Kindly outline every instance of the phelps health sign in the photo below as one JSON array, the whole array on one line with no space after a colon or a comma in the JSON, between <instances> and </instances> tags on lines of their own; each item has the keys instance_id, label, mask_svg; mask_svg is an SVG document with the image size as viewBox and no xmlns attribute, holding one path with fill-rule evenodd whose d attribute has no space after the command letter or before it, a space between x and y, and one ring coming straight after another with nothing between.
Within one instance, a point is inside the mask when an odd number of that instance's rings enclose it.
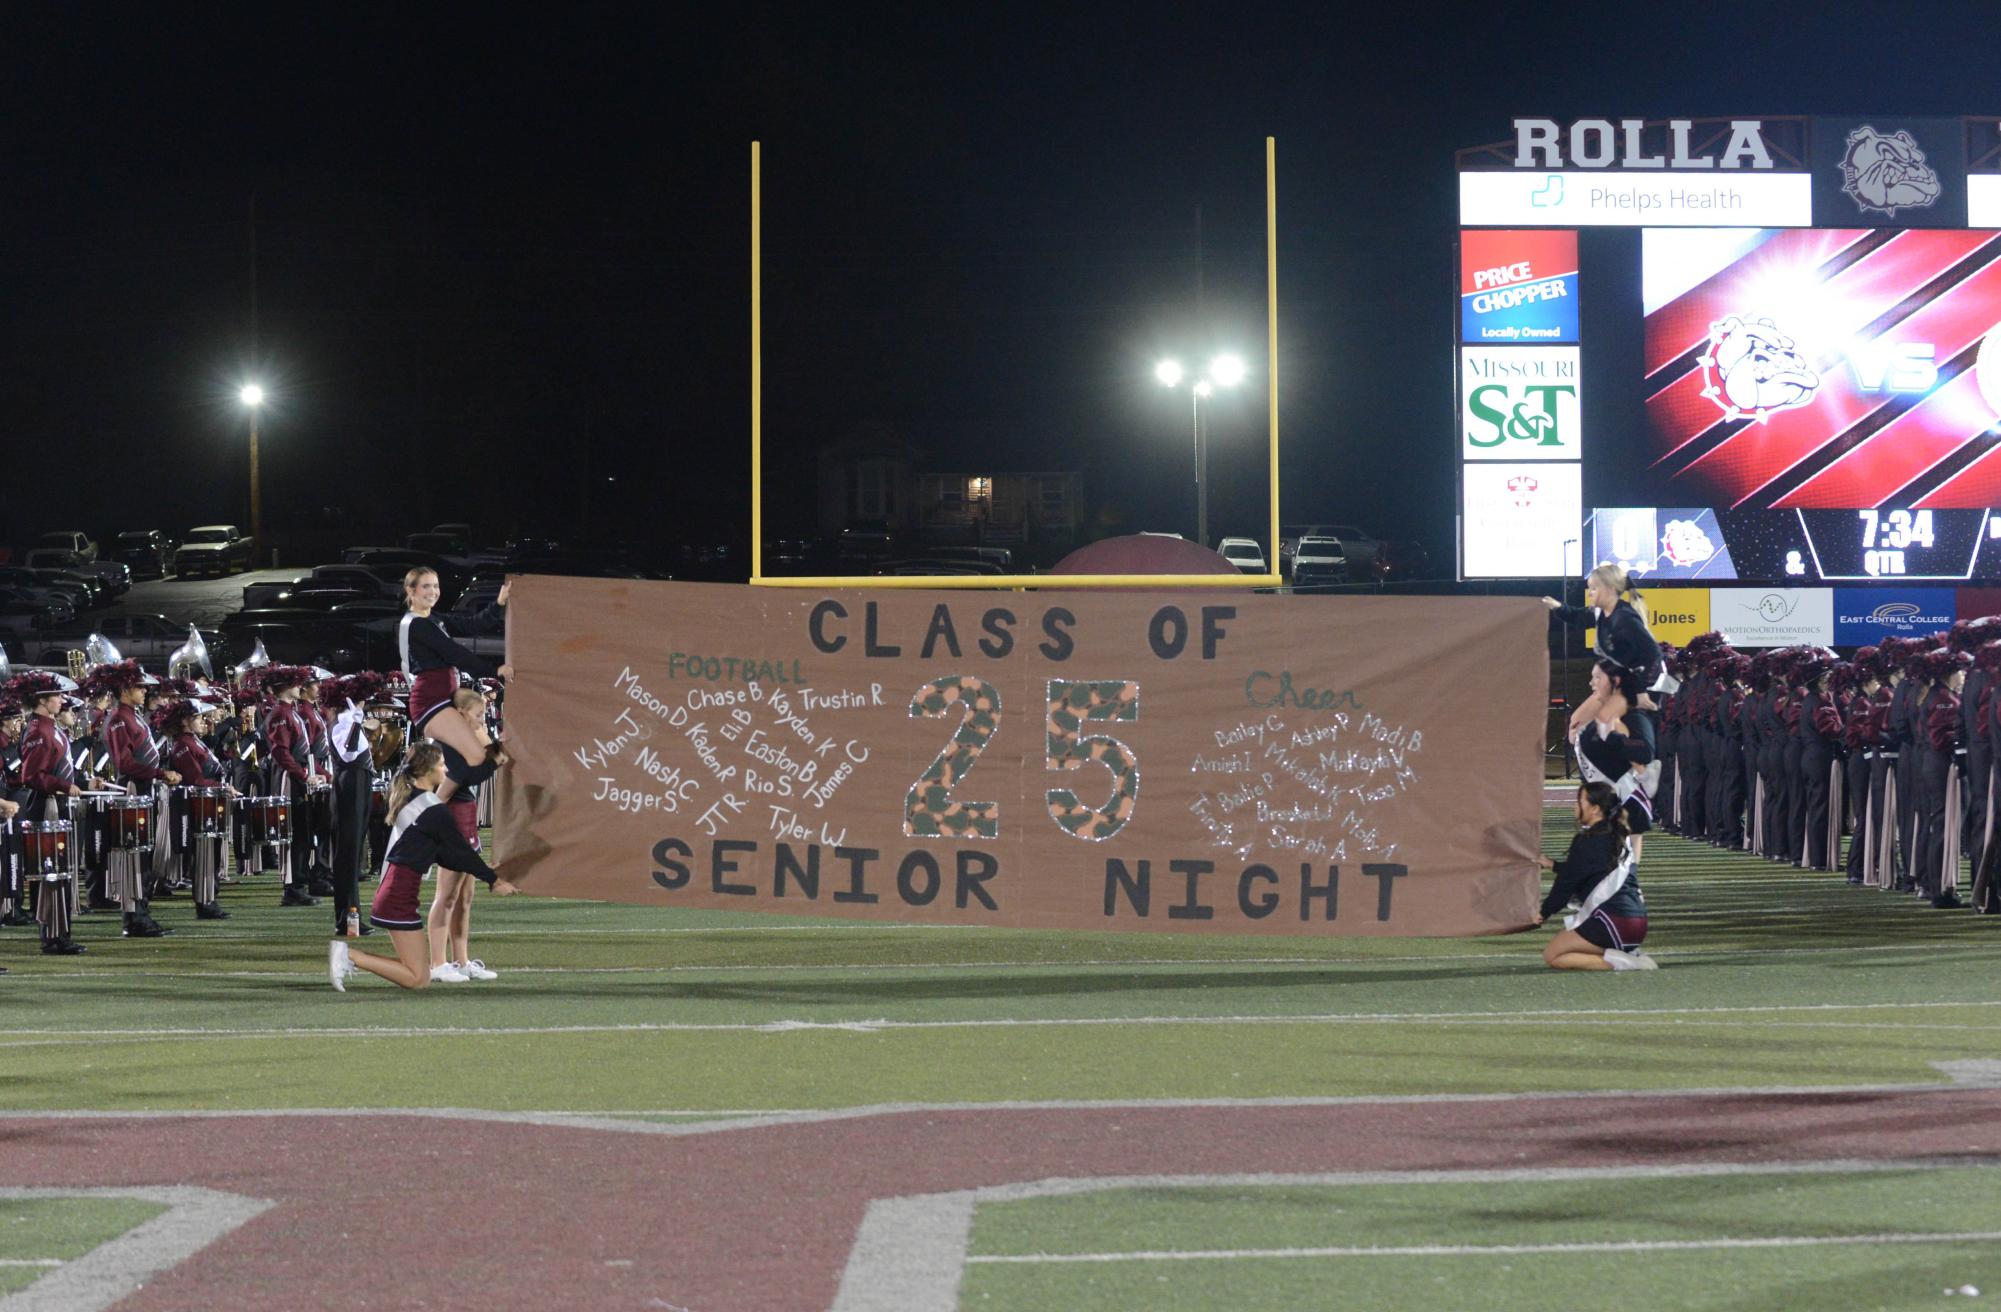
<instances>
[{"instance_id":1,"label":"phelps health sign","mask_svg":"<svg viewBox=\"0 0 2001 1312\"><path fill-rule=\"evenodd\" d=\"M498 867L526 893L694 908L1007 927L1283 934L1476 935L1527 927L1537 906L1542 733L1547 687L1544 611L1526 598L1325 598L1206 594L832 592L528 576L515 581L509 611L508 766L496 797Z\"/></svg>"}]
</instances>

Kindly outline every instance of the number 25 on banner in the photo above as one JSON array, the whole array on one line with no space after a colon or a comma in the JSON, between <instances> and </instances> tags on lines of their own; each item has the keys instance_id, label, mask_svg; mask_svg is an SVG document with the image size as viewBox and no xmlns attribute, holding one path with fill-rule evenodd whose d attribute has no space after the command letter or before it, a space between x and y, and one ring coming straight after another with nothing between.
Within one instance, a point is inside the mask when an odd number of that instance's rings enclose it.
<instances>
[{"instance_id":1,"label":"number 25 on banner","mask_svg":"<svg viewBox=\"0 0 2001 1312\"><path fill-rule=\"evenodd\" d=\"M1137 721L1139 688L1135 682L1051 680L1047 686L1046 769L1074 771L1095 760L1110 769L1114 788L1104 806L1089 806L1067 787L1046 790L1049 817L1068 834L1081 839L1099 842L1115 835L1130 821L1136 805L1139 779L1136 756L1128 744L1108 734L1082 734L1085 722ZM998 838L999 802L957 800L953 795L998 730L1002 699L997 689L977 676L951 675L921 685L908 707L911 717L946 718L957 708L961 723L946 746L907 791L904 831L910 837Z\"/></svg>"}]
</instances>

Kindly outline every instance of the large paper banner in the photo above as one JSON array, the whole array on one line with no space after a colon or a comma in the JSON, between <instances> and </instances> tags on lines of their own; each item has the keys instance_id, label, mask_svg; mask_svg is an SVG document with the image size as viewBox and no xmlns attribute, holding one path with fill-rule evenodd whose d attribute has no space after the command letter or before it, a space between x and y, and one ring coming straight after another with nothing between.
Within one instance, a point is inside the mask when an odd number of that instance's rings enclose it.
<instances>
[{"instance_id":1,"label":"large paper banner","mask_svg":"<svg viewBox=\"0 0 2001 1312\"><path fill-rule=\"evenodd\" d=\"M806 593L714 585L529 577L515 581L509 613L508 745L515 762L500 773L496 850L501 871L529 893L686 907L1010 927L1286 934L1471 935L1523 928L1536 910L1542 736L1547 697L1546 614L1530 600L1065 593Z\"/></svg>"}]
</instances>

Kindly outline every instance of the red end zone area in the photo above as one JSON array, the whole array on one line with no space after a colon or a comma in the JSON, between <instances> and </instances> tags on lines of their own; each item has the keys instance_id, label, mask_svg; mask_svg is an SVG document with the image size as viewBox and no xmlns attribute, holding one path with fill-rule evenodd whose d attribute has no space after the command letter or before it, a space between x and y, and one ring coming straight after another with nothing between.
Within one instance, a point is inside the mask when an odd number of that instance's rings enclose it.
<instances>
[{"instance_id":1,"label":"red end zone area","mask_svg":"<svg viewBox=\"0 0 2001 1312\"><path fill-rule=\"evenodd\" d=\"M622 1307L700 1309L945 1309L958 1306L972 1212L983 1192L1048 1181L1289 1180L1389 1172L1537 1179L1588 1169L1669 1168L1722 1173L1831 1163L1854 1169L2001 1165L2001 1088L1967 1087L1927 1090L1437 1098L1106 1106L1010 1105L826 1113L791 1119L685 1125L553 1117L393 1113L127 1117L30 1114L14 1119L5 1154L11 1181L40 1189L196 1185L250 1201L243 1222L138 1287L103 1285L91 1306L228 1309L398 1307L446 1303L487 1308ZM1946 1229L1961 1240L1987 1222L1960 1215ZM1884 1232L1909 1218L1883 1217Z\"/></svg>"}]
</instances>

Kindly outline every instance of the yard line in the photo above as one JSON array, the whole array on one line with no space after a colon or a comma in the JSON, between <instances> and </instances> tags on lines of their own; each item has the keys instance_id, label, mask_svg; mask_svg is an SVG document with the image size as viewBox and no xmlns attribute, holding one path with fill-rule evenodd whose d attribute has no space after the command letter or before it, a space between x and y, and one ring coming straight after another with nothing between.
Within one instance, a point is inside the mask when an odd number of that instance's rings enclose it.
<instances>
[{"instance_id":1,"label":"yard line","mask_svg":"<svg viewBox=\"0 0 2001 1312\"><path fill-rule=\"evenodd\" d=\"M888 974L901 971L979 969L1259 966L1343 967L1460 961L1513 961L1529 968L1536 959L1526 948L1504 951L1344 957L1072 958L1010 959L978 961L835 962L807 963L669 964L593 967L509 967L509 974L647 974L848 971ZM1840 955L1972 949L1993 950L1994 945L1960 939L1860 945L1829 947L1669 949L1651 954L1664 962L1749 957ZM114 985L134 979L297 979L317 977L322 973L317 964L300 969L217 971L191 970L35 970L10 987L28 987L37 980L92 979ZM481 938L516 932L481 930ZM524 936L534 937L535 931L519 931Z\"/></svg>"},{"instance_id":2,"label":"yard line","mask_svg":"<svg viewBox=\"0 0 2001 1312\"><path fill-rule=\"evenodd\" d=\"M55 1267L63 1264L61 1259L8 1259L0 1258L0 1267Z\"/></svg>"},{"instance_id":3,"label":"yard line","mask_svg":"<svg viewBox=\"0 0 2001 1312\"><path fill-rule=\"evenodd\" d=\"M966 1264L1035 1264L1344 1257L1414 1257L1613 1253L1725 1249L1767 1249L1859 1244L1925 1244L1993 1241L2001 1238L2001 1231L1964 1231L1927 1234L1905 1232L1828 1236L1721 1237L1709 1240L1614 1241L1573 1243L1471 1245L1347 1246L1274 1249L1156 1250L1104 1253L987 1255L967 1255Z\"/></svg>"},{"instance_id":4,"label":"yard line","mask_svg":"<svg viewBox=\"0 0 2001 1312\"><path fill-rule=\"evenodd\" d=\"M1305 1025L1528 1022L1571 1021L1590 1023L1588 1018L1604 1018L1604 1022L1626 1024L1651 1018L1790 1015L1800 1013L1907 1011L1946 1008L1997 1008L2001 999L1956 1002L1833 1003L1664 1008L1596 1008L1470 1012L1327 1013L1266 1015L973 1018L942 1020L892 1020L884 1017L819 1020L786 1018L738 1022L641 1022L536 1026L380 1026L168 1027L145 1029L13 1029L0 1036L0 1047L49 1046L54 1042L93 1043L109 1038L142 1041L175 1038L277 1038L495 1036L652 1032L793 1033L813 1031L878 1031L1130 1026ZM13 1041L18 1036L35 1041L27 1044Z\"/></svg>"}]
</instances>

